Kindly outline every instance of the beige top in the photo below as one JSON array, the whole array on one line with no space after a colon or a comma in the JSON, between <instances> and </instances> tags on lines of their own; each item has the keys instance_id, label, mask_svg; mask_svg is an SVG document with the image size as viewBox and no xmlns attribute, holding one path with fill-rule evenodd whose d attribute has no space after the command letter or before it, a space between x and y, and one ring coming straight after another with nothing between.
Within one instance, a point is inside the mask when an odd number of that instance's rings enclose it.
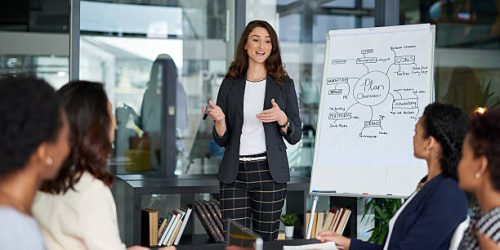
<instances>
[{"instance_id":1,"label":"beige top","mask_svg":"<svg viewBox=\"0 0 500 250\"><path fill-rule=\"evenodd\" d=\"M40 225L47 249L51 250L56 249L70 249L74 250L83 249L108 249L112 250L119 249L126 249L120 238L117 221L116 206L110 190L103 182L95 178L90 173L84 173L78 183L75 184L75 190L71 189L63 195L53 195L41 192L38 192L33 207L33 215Z\"/></svg>"}]
</instances>

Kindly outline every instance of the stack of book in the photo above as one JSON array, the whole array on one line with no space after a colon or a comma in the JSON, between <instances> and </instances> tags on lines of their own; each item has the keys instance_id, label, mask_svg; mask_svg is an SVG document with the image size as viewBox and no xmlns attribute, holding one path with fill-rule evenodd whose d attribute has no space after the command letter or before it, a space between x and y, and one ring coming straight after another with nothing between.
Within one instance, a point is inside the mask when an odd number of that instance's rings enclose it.
<instances>
[{"instance_id":1,"label":"stack of book","mask_svg":"<svg viewBox=\"0 0 500 250\"><path fill-rule=\"evenodd\" d=\"M316 238L317 234L323 231L333 231L341 235L342 235L347 224L352 210L345 208L332 208L328 211L324 212L315 212L313 220L312 233L312 238ZM309 225L309 221L312 214L309 211L306 215L306 225L304 234L306 234Z\"/></svg>"},{"instance_id":2,"label":"stack of book","mask_svg":"<svg viewBox=\"0 0 500 250\"><path fill-rule=\"evenodd\" d=\"M142 215L142 221L141 223L142 227L141 244L145 246L165 246L178 245L189 218L192 212L192 207L188 206L187 210L179 209L175 209L164 218L158 220L158 211L148 209L144 209L141 211ZM157 217L153 217L155 213Z\"/></svg>"},{"instance_id":3,"label":"stack of book","mask_svg":"<svg viewBox=\"0 0 500 250\"><path fill-rule=\"evenodd\" d=\"M221 211L218 203L214 201L197 201L194 206L194 210L198 217L202 225L206 231L210 239L215 242L224 242L224 237Z\"/></svg>"}]
</instances>

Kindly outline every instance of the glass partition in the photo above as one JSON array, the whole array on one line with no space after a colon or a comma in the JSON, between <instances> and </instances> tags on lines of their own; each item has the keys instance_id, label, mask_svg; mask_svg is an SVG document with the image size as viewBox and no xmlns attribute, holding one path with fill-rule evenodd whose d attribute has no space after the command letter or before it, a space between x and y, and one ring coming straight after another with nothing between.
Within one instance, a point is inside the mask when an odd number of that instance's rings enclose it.
<instances>
[{"instance_id":1,"label":"glass partition","mask_svg":"<svg viewBox=\"0 0 500 250\"><path fill-rule=\"evenodd\" d=\"M458 1L401 1L400 6L401 24L424 23L431 23L436 25L436 33L435 70L436 100L458 105L469 113L479 106L496 107L500 104L500 2L495 0L473 1L462 0Z\"/></svg>"},{"instance_id":2,"label":"glass partition","mask_svg":"<svg viewBox=\"0 0 500 250\"><path fill-rule=\"evenodd\" d=\"M29 74L43 78L57 88L66 83L69 79L69 15L70 1L58 0L41 0L39 1L5 1L0 9L0 76L6 75Z\"/></svg>"},{"instance_id":3,"label":"glass partition","mask_svg":"<svg viewBox=\"0 0 500 250\"><path fill-rule=\"evenodd\" d=\"M138 173L155 176L168 176L174 174L196 174L217 173L218 167L217 157L223 152L210 141L210 123L201 120L201 108L209 98L215 98L220 84L227 67L227 58L233 56L229 48L232 43L230 26L228 24L232 10L225 0L202 1L80 1L80 79L99 81L105 83L107 92L114 107L117 123L114 164L117 174Z\"/></svg>"}]
</instances>

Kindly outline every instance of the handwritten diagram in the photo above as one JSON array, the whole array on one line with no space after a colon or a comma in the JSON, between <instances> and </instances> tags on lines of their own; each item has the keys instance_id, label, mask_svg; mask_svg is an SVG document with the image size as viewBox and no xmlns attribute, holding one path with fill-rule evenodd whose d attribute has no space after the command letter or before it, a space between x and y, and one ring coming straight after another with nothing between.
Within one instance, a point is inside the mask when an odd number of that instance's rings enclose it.
<instances>
[{"instance_id":1,"label":"handwritten diagram","mask_svg":"<svg viewBox=\"0 0 500 250\"><path fill-rule=\"evenodd\" d=\"M389 46L385 49L362 48L359 52L359 56L354 58L347 58L333 57L330 61L330 73L326 79L325 98L332 99L326 102L330 104L326 113L330 128L346 128L360 122L359 137L368 138L375 138L388 135L392 132L384 127L384 120L388 117L396 117L400 119L409 119L416 121L420 114L419 101L423 95L429 95L427 90L408 86L407 82L412 82L430 74L428 64L417 62L418 57L415 50L418 46L412 44Z\"/></svg>"},{"instance_id":2,"label":"handwritten diagram","mask_svg":"<svg viewBox=\"0 0 500 250\"><path fill-rule=\"evenodd\" d=\"M427 24L419 24L329 31L325 50L314 157L311 178L311 191L328 193L334 190L336 194L346 193L364 195L384 196L388 194L406 196L414 190L414 185L427 171L424 161L414 158L413 138L417 121L422 115L425 108L431 101L434 93L433 74L434 40L435 28Z\"/></svg>"}]
</instances>

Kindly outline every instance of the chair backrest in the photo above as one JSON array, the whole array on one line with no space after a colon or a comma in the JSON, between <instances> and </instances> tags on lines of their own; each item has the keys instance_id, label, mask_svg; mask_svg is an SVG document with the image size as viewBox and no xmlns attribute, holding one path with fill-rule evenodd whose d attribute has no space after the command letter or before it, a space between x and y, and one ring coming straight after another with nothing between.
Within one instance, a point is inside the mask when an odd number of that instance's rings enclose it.
<instances>
[{"instance_id":1,"label":"chair backrest","mask_svg":"<svg viewBox=\"0 0 500 250\"><path fill-rule=\"evenodd\" d=\"M449 250L457 250L460 243L463 237L464 233L468 226L469 226L470 220L469 216L467 216L467 217L464 221L459 224L455 230L455 231L451 240Z\"/></svg>"}]
</instances>

